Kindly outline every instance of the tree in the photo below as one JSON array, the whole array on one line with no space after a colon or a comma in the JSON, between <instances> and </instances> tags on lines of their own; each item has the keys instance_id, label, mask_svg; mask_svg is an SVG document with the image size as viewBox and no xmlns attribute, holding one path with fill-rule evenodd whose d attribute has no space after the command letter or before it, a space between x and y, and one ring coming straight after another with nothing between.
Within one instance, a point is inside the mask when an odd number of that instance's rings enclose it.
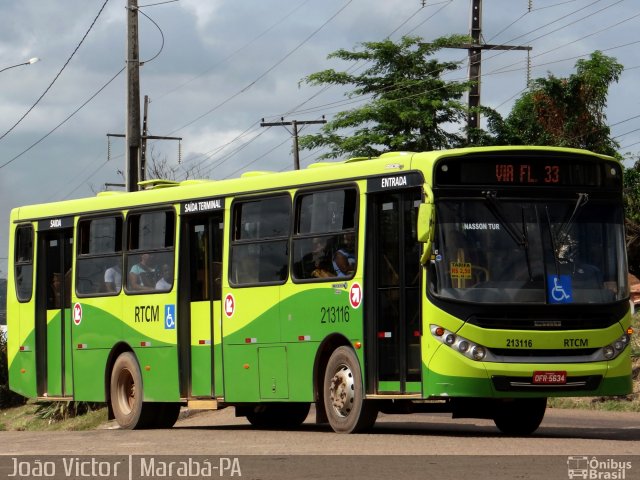
<instances>
[{"instance_id":1,"label":"tree","mask_svg":"<svg viewBox=\"0 0 640 480\"><path fill-rule=\"evenodd\" d=\"M444 126L454 124L466 117L467 107L459 101L468 88L468 82L445 81L441 78L444 73L459 69L459 62L441 62L430 57L442 48L469 42L469 37L454 35L440 38L430 43L424 43L419 37L405 36L397 44L388 39L380 42L364 42L360 51L337 50L328 56L351 62L367 62L367 68L360 73L340 72L330 69L309 75L304 81L311 85L342 85L355 87L346 94L349 98L371 97L364 105L336 114L335 118L324 125L320 133L300 137L300 148L307 149L329 147L330 151L322 155L325 159L346 156L377 156L389 150L409 150L416 151L440 149L462 145L465 141L463 134L449 131Z\"/></svg>"},{"instance_id":2,"label":"tree","mask_svg":"<svg viewBox=\"0 0 640 480\"><path fill-rule=\"evenodd\" d=\"M181 163L178 164L170 163L166 155L161 156L156 152L152 146L150 149L150 161L147 165L145 178L148 180L155 179L169 180L173 181L184 180L199 178L204 178L200 164L194 164L187 166ZM107 185L105 184L102 189L97 189L94 185L90 184L91 191L95 194L102 190L107 190ZM118 168L117 173L124 183L126 183L125 173Z\"/></svg>"},{"instance_id":3,"label":"tree","mask_svg":"<svg viewBox=\"0 0 640 480\"><path fill-rule=\"evenodd\" d=\"M147 166L146 179L160 179L176 181L179 179L185 180L197 178L203 178L200 164L194 164L187 166L182 163L170 163L166 155L161 156L156 152L152 146L150 150L150 155L151 161Z\"/></svg>"},{"instance_id":4,"label":"tree","mask_svg":"<svg viewBox=\"0 0 640 480\"><path fill-rule=\"evenodd\" d=\"M627 252L628 258L629 271L635 275L640 277L640 159L636 156L635 166L625 169L624 174L624 196Z\"/></svg>"},{"instance_id":5,"label":"tree","mask_svg":"<svg viewBox=\"0 0 640 480\"><path fill-rule=\"evenodd\" d=\"M485 143L543 145L582 148L605 154L616 156L619 145L611 137L610 129L606 122L605 111L609 87L613 82L617 82L624 67L613 58L596 51L589 58L576 61L576 72L567 78L560 78L550 74L545 78L534 79L527 90L515 103L513 109L504 121L497 112L488 112L489 129L496 135L491 139L485 138Z\"/></svg>"}]
</instances>

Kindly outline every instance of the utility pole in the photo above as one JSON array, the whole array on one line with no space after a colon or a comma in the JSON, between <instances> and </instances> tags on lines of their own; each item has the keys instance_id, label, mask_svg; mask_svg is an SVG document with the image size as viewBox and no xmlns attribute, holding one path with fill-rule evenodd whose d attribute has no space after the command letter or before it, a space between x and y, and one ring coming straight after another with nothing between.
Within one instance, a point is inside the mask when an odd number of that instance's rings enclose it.
<instances>
[{"instance_id":1,"label":"utility pole","mask_svg":"<svg viewBox=\"0 0 640 480\"><path fill-rule=\"evenodd\" d=\"M482 0L472 0L471 13L471 22L470 35L473 43L452 47L453 48L459 48L468 50L469 66L469 74L468 78L471 83L468 99L468 139L469 143L475 143L475 137L473 132L480 128L480 115L478 109L481 104L480 100L481 90L481 72L482 50L524 50L529 51L533 48L529 46L495 45L487 44L482 44Z\"/></svg>"},{"instance_id":2,"label":"utility pole","mask_svg":"<svg viewBox=\"0 0 640 480\"><path fill-rule=\"evenodd\" d=\"M142 181L146 180L146 162L147 140L176 140L179 142L178 147L178 163L181 163L181 143L182 137L174 137L164 136L148 135L148 106L150 102L149 97L145 94L144 101L143 133L141 137L141 173L140 180Z\"/></svg>"},{"instance_id":3,"label":"utility pole","mask_svg":"<svg viewBox=\"0 0 640 480\"><path fill-rule=\"evenodd\" d=\"M178 151L178 163L180 163L181 157L181 143L182 137L176 137L149 135L148 132L148 106L150 102L149 96L145 95L144 100L144 104L143 129L142 133L139 137L139 166L136 162L136 170L138 173L138 181L141 182L146 180L146 164L147 140L176 140L179 142ZM111 152L111 148L110 137L117 137L121 138L127 136L122 134L113 134L107 133L108 141L108 160L110 160ZM133 190L129 190L128 185L128 176L127 179L127 191L134 191L138 189L137 181ZM105 184L105 186L119 186L119 184Z\"/></svg>"},{"instance_id":4,"label":"utility pole","mask_svg":"<svg viewBox=\"0 0 640 480\"><path fill-rule=\"evenodd\" d=\"M298 138L299 131L297 126L301 125L318 124L323 124L327 122L323 115L322 120L302 121L294 120L285 122L282 116L280 122L265 122L263 118L260 124L261 127L282 126L292 126L292 132L290 132L293 137L293 144L294 166L295 171L300 169L299 155Z\"/></svg>"},{"instance_id":5,"label":"utility pole","mask_svg":"<svg viewBox=\"0 0 640 480\"><path fill-rule=\"evenodd\" d=\"M141 141L140 122L140 92L138 28L138 7L137 0L128 0L127 13L127 86L126 151L126 181L127 191L132 192L138 190L138 182L141 177L140 170L140 145Z\"/></svg>"},{"instance_id":6,"label":"utility pole","mask_svg":"<svg viewBox=\"0 0 640 480\"><path fill-rule=\"evenodd\" d=\"M144 106L143 115L141 143L140 158L140 181L146 180L146 155L147 145L146 138L148 131L147 121L148 115L148 109L149 99L148 95L144 95Z\"/></svg>"},{"instance_id":7,"label":"utility pole","mask_svg":"<svg viewBox=\"0 0 640 480\"><path fill-rule=\"evenodd\" d=\"M107 134L107 137L125 137L126 144L125 155L126 168L125 173L125 185L128 192L138 191L139 187L138 183L146 178L146 143L148 139L159 139L182 140L182 137L172 137L152 136L148 135L147 117L149 98L145 95L144 116L144 130L141 134L140 103L140 77L139 70L140 66L139 51L138 18L138 0L127 0L127 89L126 112L126 134ZM108 148L108 159L110 156L110 142Z\"/></svg>"}]
</instances>

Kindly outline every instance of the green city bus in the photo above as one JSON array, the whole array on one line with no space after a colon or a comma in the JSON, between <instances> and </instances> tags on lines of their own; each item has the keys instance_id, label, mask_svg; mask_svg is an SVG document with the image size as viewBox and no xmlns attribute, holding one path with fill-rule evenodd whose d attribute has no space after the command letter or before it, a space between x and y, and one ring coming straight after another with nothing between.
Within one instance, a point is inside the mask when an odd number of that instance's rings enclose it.
<instances>
[{"instance_id":1,"label":"green city bus","mask_svg":"<svg viewBox=\"0 0 640 480\"><path fill-rule=\"evenodd\" d=\"M315 165L303 170L278 173L249 172L234 180L144 181L140 192L100 192L96 197L15 208L10 217L8 296L8 355L11 390L35 399L103 402L122 428L170 428L182 407L217 410L231 405L254 426L294 428L305 421L314 403L316 420L343 434L372 428L378 413L449 412L455 417L488 418L505 434L531 434L541 425L548 396L616 396L631 393L631 316L625 247L621 164L612 158L576 149L512 146L460 149L419 153L401 152Z\"/></svg>"}]
</instances>

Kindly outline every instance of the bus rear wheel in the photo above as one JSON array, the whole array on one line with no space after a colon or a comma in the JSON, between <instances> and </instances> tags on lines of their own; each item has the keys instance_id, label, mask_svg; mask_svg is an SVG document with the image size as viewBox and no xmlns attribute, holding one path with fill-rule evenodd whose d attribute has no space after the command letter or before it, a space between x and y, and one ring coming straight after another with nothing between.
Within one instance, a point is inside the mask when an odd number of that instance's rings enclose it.
<instances>
[{"instance_id":1,"label":"bus rear wheel","mask_svg":"<svg viewBox=\"0 0 640 480\"><path fill-rule=\"evenodd\" d=\"M535 432L540 425L545 415L547 398L524 398L522 399L514 399L498 402L495 407L494 422L499 430L503 433L508 435L523 436L529 435Z\"/></svg>"},{"instance_id":2,"label":"bus rear wheel","mask_svg":"<svg viewBox=\"0 0 640 480\"><path fill-rule=\"evenodd\" d=\"M152 404L145 404L143 400L142 381L141 372L137 360L132 352L124 352L117 357L111 373L110 386L111 406L116 420L122 429L139 429L149 427L153 417Z\"/></svg>"},{"instance_id":3,"label":"bus rear wheel","mask_svg":"<svg viewBox=\"0 0 640 480\"><path fill-rule=\"evenodd\" d=\"M180 414L181 404L179 403L168 403L165 402L161 403L154 403L148 405L153 412L152 418L149 426L155 428L164 429L173 427L177 420Z\"/></svg>"},{"instance_id":4,"label":"bus rear wheel","mask_svg":"<svg viewBox=\"0 0 640 480\"><path fill-rule=\"evenodd\" d=\"M328 361L324 377L324 387L323 392L325 409L329 423L333 430L338 433L356 433L366 431L374 425L378 412L377 406L373 402L365 400L360 366L355 352L349 347L341 346L334 351Z\"/></svg>"},{"instance_id":5,"label":"bus rear wheel","mask_svg":"<svg viewBox=\"0 0 640 480\"><path fill-rule=\"evenodd\" d=\"M292 428L299 427L305 420L310 410L310 403L299 403L287 402L285 403L279 403L261 404L254 407L251 411L246 413L246 418L253 426L261 428Z\"/></svg>"}]
</instances>

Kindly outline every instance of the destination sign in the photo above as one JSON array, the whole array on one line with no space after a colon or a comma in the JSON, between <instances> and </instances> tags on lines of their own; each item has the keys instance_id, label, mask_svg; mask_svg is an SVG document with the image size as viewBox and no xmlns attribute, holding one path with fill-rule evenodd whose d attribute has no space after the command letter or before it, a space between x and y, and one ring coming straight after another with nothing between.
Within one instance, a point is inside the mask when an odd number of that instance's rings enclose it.
<instances>
[{"instance_id":1,"label":"destination sign","mask_svg":"<svg viewBox=\"0 0 640 480\"><path fill-rule=\"evenodd\" d=\"M73 217L57 217L55 218L51 218L38 221L38 229L39 231L60 229L65 228L73 228Z\"/></svg>"},{"instance_id":2,"label":"destination sign","mask_svg":"<svg viewBox=\"0 0 640 480\"><path fill-rule=\"evenodd\" d=\"M181 211L182 215L186 215L199 213L220 210L224 209L224 198L213 198L209 199L204 199L194 200L187 202L181 203Z\"/></svg>"},{"instance_id":3,"label":"destination sign","mask_svg":"<svg viewBox=\"0 0 640 480\"><path fill-rule=\"evenodd\" d=\"M620 187L622 177L620 167L616 163L582 159L576 156L563 157L559 156L549 156L518 158L514 155L511 159L507 156L446 159L437 164L435 173L437 186L467 185L490 186L512 186L545 187L573 186L596 187L604 186L611 187Z\"/></svg>"},{"instance_id":4,"label":"destination sign","mask_svg":"<svg viewBox=\"0 0 640 480\"><path fill-rule=\"evenodd\" d=\"M389 175L390 176L377 177L368 179L368 191L371 192L393 190L418 186L421 186L424 182L422 175L416 172L406 172L408 173Z\"/></svg>"}]
</instances>

